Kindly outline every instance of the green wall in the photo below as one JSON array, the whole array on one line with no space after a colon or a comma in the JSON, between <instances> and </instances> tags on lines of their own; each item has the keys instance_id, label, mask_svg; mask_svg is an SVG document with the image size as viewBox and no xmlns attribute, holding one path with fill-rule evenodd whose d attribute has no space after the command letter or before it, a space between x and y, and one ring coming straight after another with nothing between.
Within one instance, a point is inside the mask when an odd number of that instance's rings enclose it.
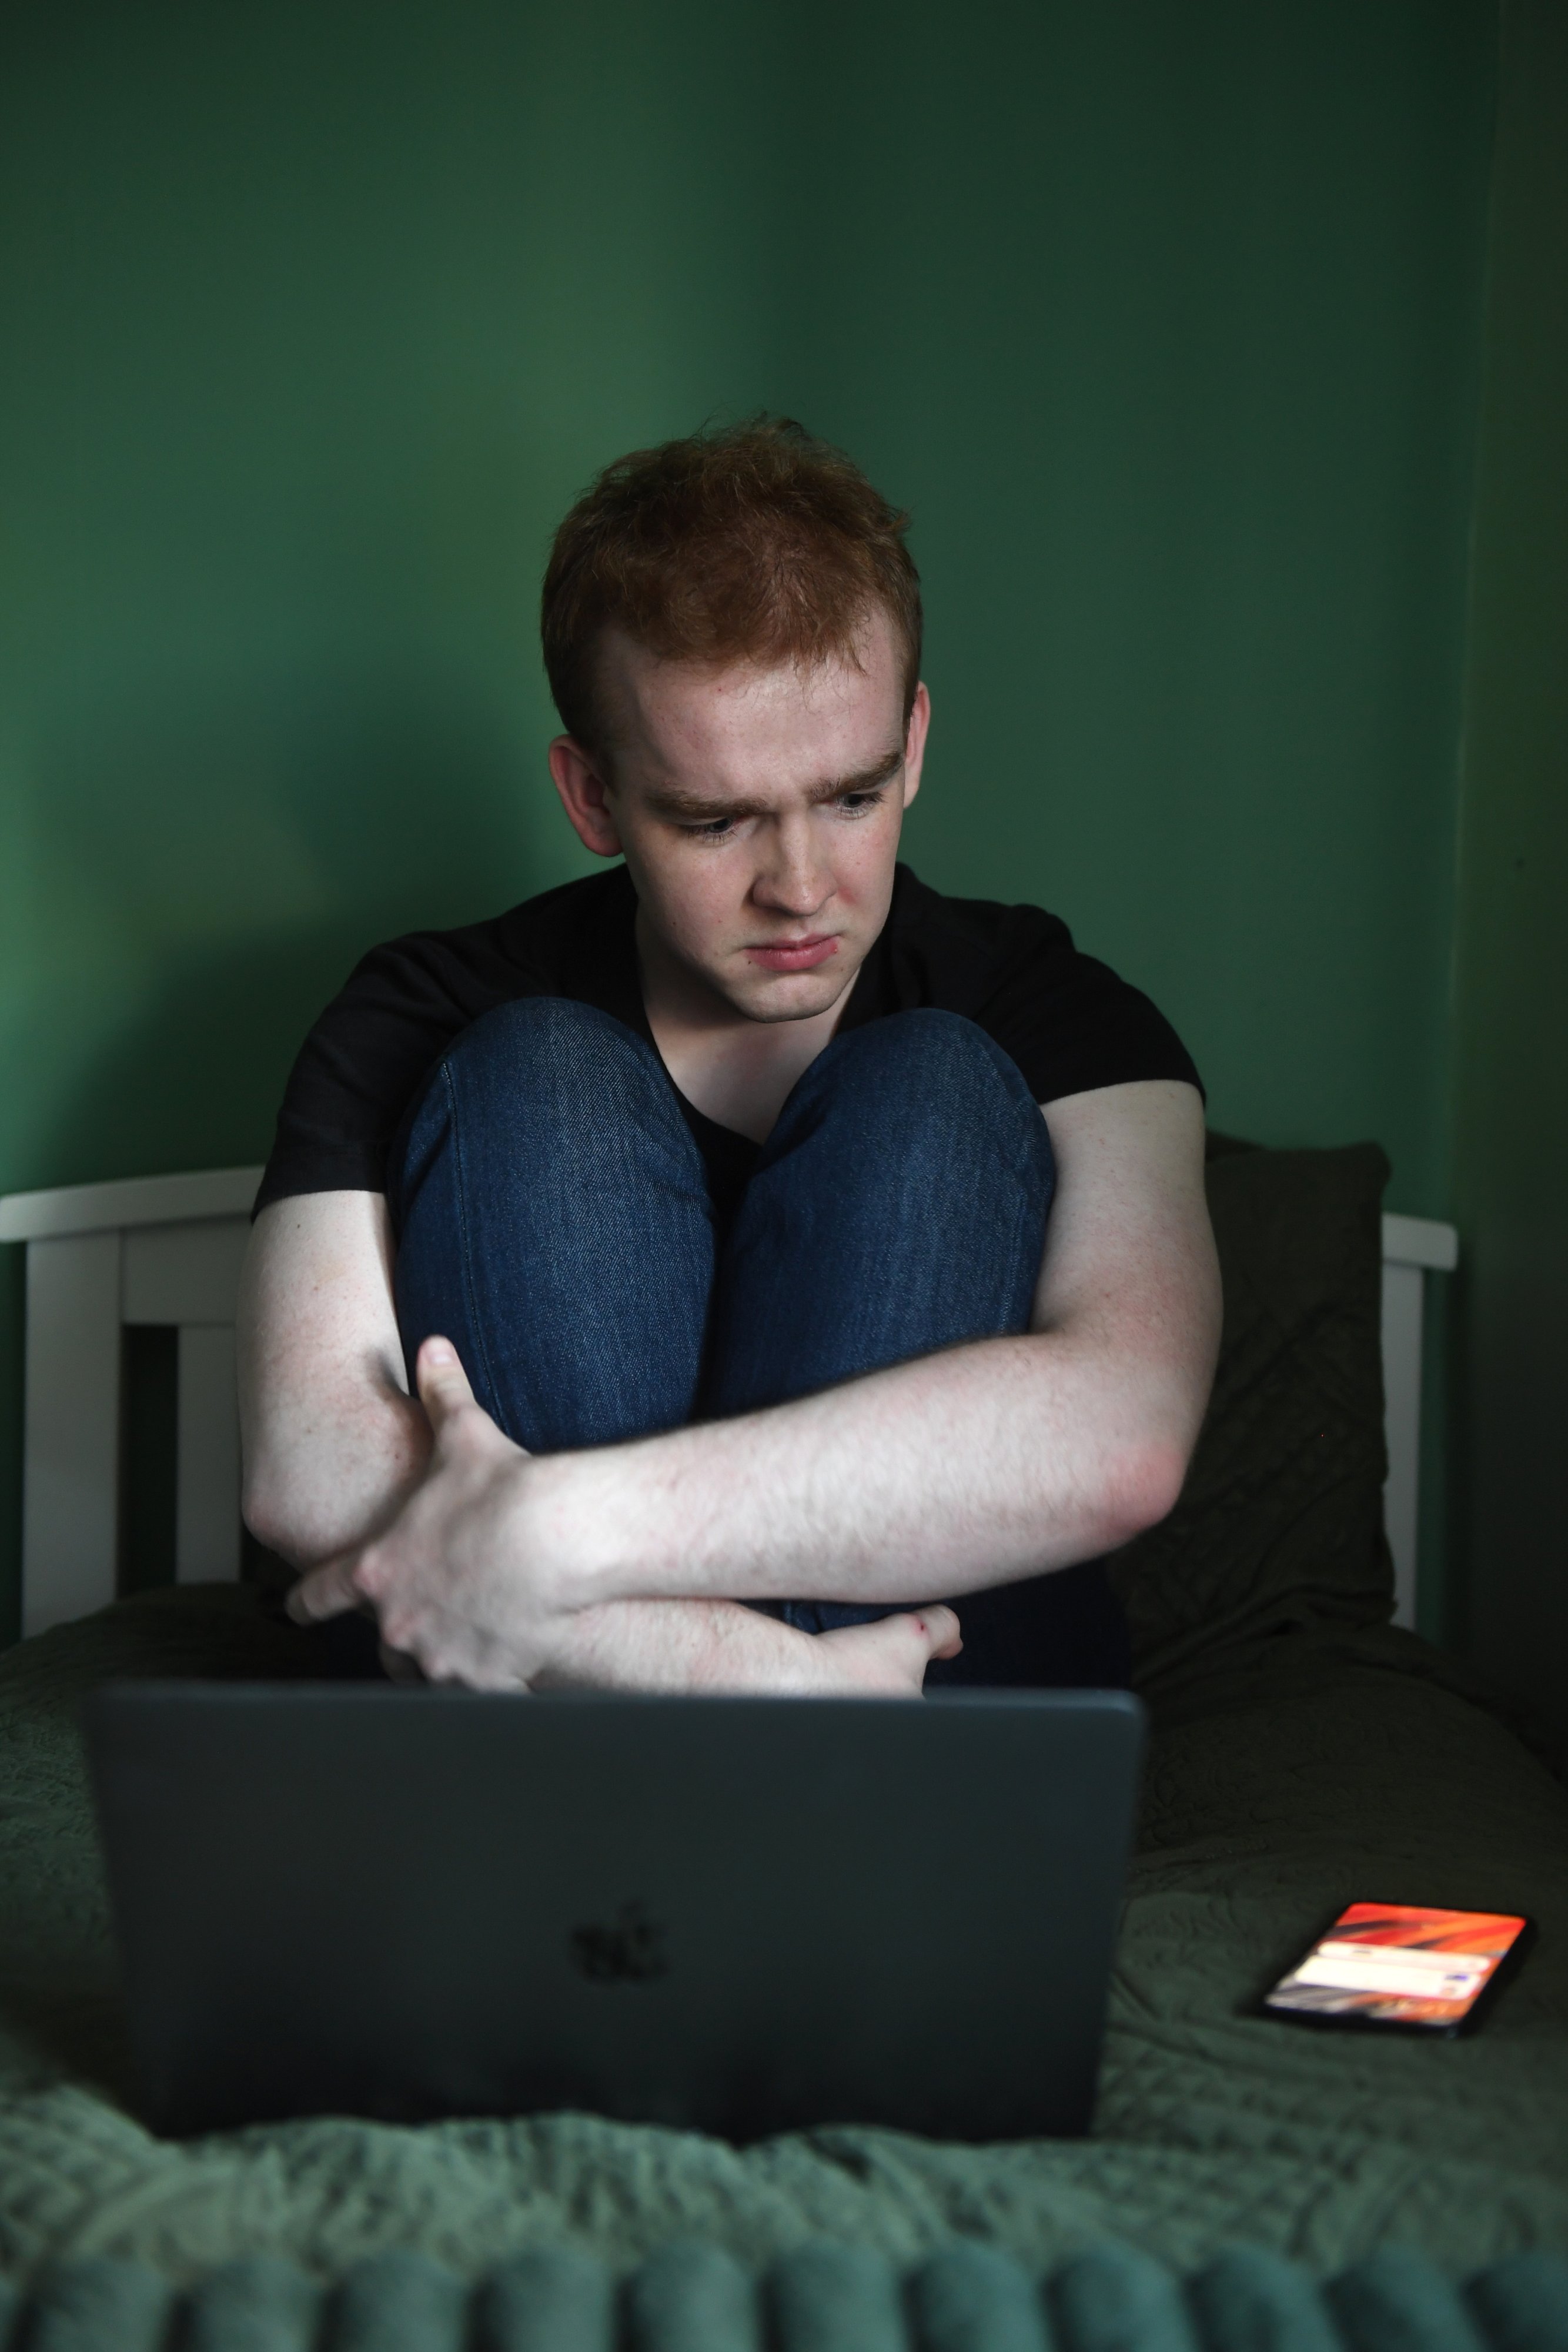
<instances>
[{"instance_id":1,"label":"green wall","mask_svg":"<svg viewBox=\"0 0 1568 2352\"><path fill-rule=\"evenodd\" d=\"M1558 0L1507 0L1500 93L1464 748L1456 971L1456 1202L1464 1252L1456 1298L1457 1533L1464 1548L1464 1614L1456 1629L1480 1662L1568 1735L1568 1522L1561 1476L1568 1405L1568 13Z\"/></svg>"},{"instance_id":2,"label":"green wall","mask_svg":"<svg viewBox=\"0 0 1568 2352\"><path fill-rule=\"evenodd\" d=\"M781 406L843 442L916 514L937 731L909 854L945 887L1042 899L1168 1007L1200 1058L1218 1123L1272 1141L1385 1140L1400 1208L1447 1210L1447 996L1461 635L1496 22L1490 0L1033 0L766 9L741 0L586 0L569 10L511 0L232 0L225 7L58 0L7 13L0 71L0 1190L260 1158L293 1045L357 951L399 927L474 917L580 869L540 758L552 721L533 643L533 604L547 533L572 492L610 456L717 413ZM16 1267L0 1396L15 1469Z\"/></svg>"}]
</instances>

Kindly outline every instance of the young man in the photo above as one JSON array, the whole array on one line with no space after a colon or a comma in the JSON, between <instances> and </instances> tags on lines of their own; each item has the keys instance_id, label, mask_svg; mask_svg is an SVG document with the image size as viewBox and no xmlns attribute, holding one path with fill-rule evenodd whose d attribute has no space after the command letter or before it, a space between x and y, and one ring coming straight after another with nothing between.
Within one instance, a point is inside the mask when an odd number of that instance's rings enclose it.
<instances>
[{"instance_id":1,"label":"young man","mask_svg":"<svg viewBox=\"0 0 1568 2352\"><path fill-rule=\"evenodd\" d=\"M1038 909L943 899L895 862L903 813L917 792L928 722L918 584L898 516L842 456L778 422L638 452L609 469L561 525L544 583L544 655L566 731L549 754L564 812L588 849L624 863L465 930L401 940L366 958L308 1037L290 1082L259 1201L241 1319L246 1519L305 1573L290 1601L301 1620L371 1608L386 1645L432 1676L511 1689L586 1681L621 1687L919 1691L925 1679L1084 1684L1125 1679L1125 1639L1098 1559L1171 1509L1207 1401L1220 1315L1196 1072L1163 1018Z\"/></svg>"}]
</instances>

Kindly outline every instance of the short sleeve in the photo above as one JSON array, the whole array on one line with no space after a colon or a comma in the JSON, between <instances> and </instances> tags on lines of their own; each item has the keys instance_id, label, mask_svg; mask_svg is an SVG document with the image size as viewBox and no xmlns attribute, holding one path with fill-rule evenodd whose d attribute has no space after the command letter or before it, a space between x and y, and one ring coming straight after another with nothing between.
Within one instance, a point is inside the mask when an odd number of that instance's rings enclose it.
<instances>
[{"instance_id":1,"label":"short sleeve","mask_svg":"<svg viewBox=\"0 0 1568 2352\"><path fill-rule=\"evenodd\" d=\"M527 991L491 973L476 926L475 934L415 934L378 948L363 959L308 1034L291 1071L253 1214L282 1197L336 1190L385 1191L389 1151L407 1108L454 1036L506 996Z\"/></svg>"},{"instance_id":2,"label":"short sleeve","mask_svg":"<svg viewBox=\"0 0 1568 2352\"><path fill-rule=\"evenodd\" d=\"M897 871L890 921L849 1011L848 1024L923 1004L954 1012L972 1020L1013 1058L1040 1104L1122 1083L1165 1078L1202 1087L1196 1067L1176 1033L1149 998L1101 961L1078 950L1064 921L1039 907L956 898L935 891L902 865Z\"/></svg>"},{"instance_id":3,"label":"short sleeve","mask_svg":"<svg viewBox=\"0 0 1568 2352\"><path fill-rule=\"evenodd\" d=\"M998 939L995 977L972 1016L1017 1062L1039 1103L1119 1084L1153 1079L1182 1080L1203 1092L1197 1069L1175 1029L1148 997L1098 960L1077 950L1066 925L1040 908L1009 908Z\"/></svg>"}]
</instances>

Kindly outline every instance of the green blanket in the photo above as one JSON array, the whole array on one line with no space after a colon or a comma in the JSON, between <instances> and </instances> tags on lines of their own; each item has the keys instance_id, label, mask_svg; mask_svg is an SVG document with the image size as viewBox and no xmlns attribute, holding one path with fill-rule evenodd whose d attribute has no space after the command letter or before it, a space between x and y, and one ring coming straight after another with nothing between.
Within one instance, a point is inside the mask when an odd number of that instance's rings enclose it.
<instances>
[{"instance_id":1,"label":"green blanket","mask_svg":"<svg viewBox=\"0 0 1568 2352\"><path fill-rule=\"evenodd\" d=\"M848 2240L907 2264L956 2237L990 2242L1038 2272L1111 2235L1186 2269L1245 2239L1330 2272L1381 2246L1416 2248L1458 2273L1522 2248L1568 2250L1568 1792L1412 1638L1371 1629L1260 1635L1179 1676L1156 1707L1143 1829L1117 1963L1100 2106L1088 2140L971 2148L845 2127L789 2137L742 2151L699 2137L567 2116L405 2129L339 2119L261 2127L179 2146L158 2143L130 2115L103 1895L74 1718L81 1692L107 1674L289 1675L318 1669L308 1638L266 1621L248 1591L214 1590L146 1596L14 1651L0 1665L0 2272L20 2279L57 2254L132 2256L179 2280L242 2254L277 2253L328 2277L382 2248L417 2249L470 2277L531 2246L573 2247L627 2268L674 2237L697 2237L756 2267L810 2238ZM1480 2035L1453 2043L1311 2032L1244 2014L1246 2004L1341 1901L1364 1898L1529 1910L1542 1940Z\"/></svg>"}]
</instances>

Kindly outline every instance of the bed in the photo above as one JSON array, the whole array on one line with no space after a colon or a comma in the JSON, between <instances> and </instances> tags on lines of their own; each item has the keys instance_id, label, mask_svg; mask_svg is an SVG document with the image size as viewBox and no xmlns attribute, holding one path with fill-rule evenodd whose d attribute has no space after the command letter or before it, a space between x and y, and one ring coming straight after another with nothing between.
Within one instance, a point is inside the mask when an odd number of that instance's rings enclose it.
<instances>
[{"instance_id":1,"label":"bed","mask_svg":"<svg viewBox=\"0 0 1568 2352\"><path fill-rule=\"evenodd\" d=\"M108 1926L75 1722L80 1694L107 1675L316 1676L330 1665L319 1638L280 1623L260 1586L233 1578L147 1591L52 1626L0 1659L0 2272L29 2298L31 2341L56 2346L590 2345L869 2347L1062 2347L1065 2352L1334 2352L1333 2347L1545 2352L1568 2347L1568 1793L1538 1742L1448 1660L1399 1625L1385 1512L1383 1158L1374 1148L1279 1153L1216 1146L1208 1182L1226 1276L1227 1329L1213 1410L1179 1509L1116 1560L1154 1734L1093 2130L1086 2140L962 2148L869 2129L825 2129L747 2147L569 2115L403 2128L329 2118L169 2145L146 2135L130 2110ZM1305 2032L1249 2015L1249 2003L1342 1901L1364 1898L1528 1910L1541 1942L1481 2034L1452 2044Z\"/></svg>"}]
</instances>

